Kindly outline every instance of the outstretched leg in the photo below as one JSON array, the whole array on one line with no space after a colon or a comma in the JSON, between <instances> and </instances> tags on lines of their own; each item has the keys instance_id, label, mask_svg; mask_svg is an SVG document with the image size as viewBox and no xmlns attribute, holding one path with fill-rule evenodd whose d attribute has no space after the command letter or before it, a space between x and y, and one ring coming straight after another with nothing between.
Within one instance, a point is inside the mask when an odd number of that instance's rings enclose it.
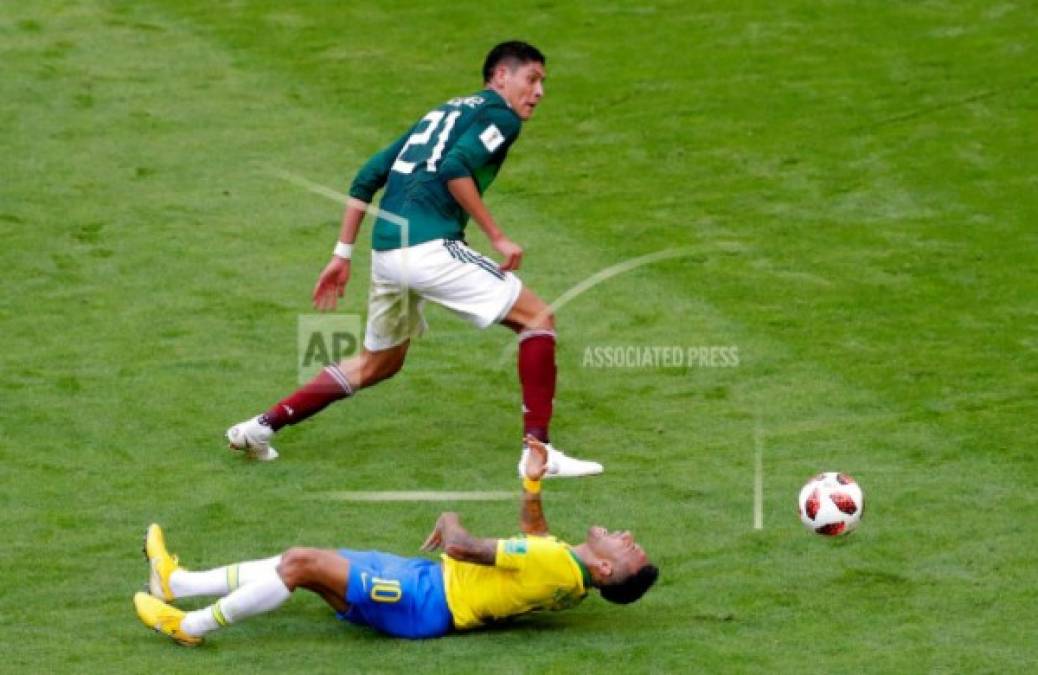
<instances>
[{"instance_id":1,"label":"outstretched leg","mask_svg":"<svg viewBox=\"0 0 1038 675\"><path fill-rule=\"evenodd\" d=\"M182 631L199 638L209 632L256 615L274 610L285 602L296 588L302 587L319 595L338 611L346 611L345 594L349 576L349 562L335 551L309 548L292 548L280 556L276 567L267 567L254 578L208 607L188 613L181 624Z\"/></svg>"},{"instance_id":2,"label":"outstretched leg","mask_svg":"<svg viewBox=\"0 0 1038 675\"><path fill-rule=\"evenodd\" d=\"M225 573L229 570L249 567L249 579L237 588L208 607L186 613L147 593L135 594L134 602L139 618L148 626L185 646L200 645L205 635L217 629L278 608L287 600L295 589L301 587L320 595L335 611L344 612L349 609L345 600L349 575L349 562L335 551L306 548L293 548L274 558L228 566L209 571ZM209 572L193 573L204 576Z\"/></svg>"},{"instance_id":3,"label":"outstretched leg","mask_svg":"<svg viewBox=\"0 0 1038 675\"><path fill-rule=\"evenodd\" d=\"M168 602L181 598L201 596L223 596L257 579L262 578L277 566L280 561L280 556L234 564L204 571L192 571L182 568L177 557L168 551L163 530L157 523L153 523L145 530L144 553L149 565L149 592L155 597Z\"/></svg>"},{"instance_id":4,"label":"outstretched leg","mask_svg":"<svg viewBox=\"0 0 1038 675\"><path fill-rule=\"evenodd\" d=\"M352 395L357 391L374 385L394 375L402 368L410 341L406 341L401 344L381 351L364 350L357 356L326 367L308 383L277 403L261 416L261 421L276 431L284 426L298 423L312 416L332 403Z\"/></svg>"},{"instance_id":5,"label":"outstretched leg","mask_svg":"<svg viewBox=\"0 0 1038 675\"><path fill-rule=\"evenodd\" d=\"M547 477L569 477L601 474L604 468L599 463L572 458L552 446L549 440L549 428L552 416L557 377L555 320L551 308L527 288L523 288L518 298L502 323L516 332L519 340L517 366L522 389L524 437L528 434L546 444L548 450ZM529 450L525 446L519 465L520 476L524 475Z\"/></svg>"},{"instance_id":6,"label":"outstretched leg","mask_svg":"<svg viewBox=\"0 0 1038 675\"><path fill-rule=\"evenodd\" d=\"M226 432L230 447L248 451L253 458L264 460L273 460L278 456L269 441L277 431L287 425L296 424L314 415L332 403L350 396L361 389L372 386L394 375L402 368L409 345L409 339L400 344L380 351L364 350L357 356L326 367L310 381L260 415L233 426Z\"/></svg>"},{"instance_id":7,"label":"outstretched leg","mask_svg":"<svg viewBox=\"0 0 1038 675\"><path fill-rule=\"evenodd\" d=\"M307 548L293 548L286 552L277 570L287 587L293 590L300 587L319 595L337 612L346 612L349 608L345 599L347 594L350 569L349 560L334 550Z\"/></svg>"},{"instance_id":8,"label":"outstretched leg","mask_svg":"<svg viewBox=\"0 0 1038 675\"><path fill-rule=\"evenodd\" d=\"M552 416L557 374L555 355L556 338L554 316L548 306L528 288L523 288L518 298L502 323L518 333L519 340L517 366L522 389L524 426L524 435L529 434L545 443L549 442L549 427Z\"/></svg>"},{"instance_id":9,"label":"outstretched leg","mask_svg":"<svg viewBox=\"0 0 1038 675\"><path fill-rule=\"evenodd\" d=\"M194 571L176 568L169 576L170 599L179 599L191 597L208 596L221 597L255 581L269 576L270 571L275 570L281 560L281 555L268 558L237 563L204 571Z\"/></svg>"}]
</instances>

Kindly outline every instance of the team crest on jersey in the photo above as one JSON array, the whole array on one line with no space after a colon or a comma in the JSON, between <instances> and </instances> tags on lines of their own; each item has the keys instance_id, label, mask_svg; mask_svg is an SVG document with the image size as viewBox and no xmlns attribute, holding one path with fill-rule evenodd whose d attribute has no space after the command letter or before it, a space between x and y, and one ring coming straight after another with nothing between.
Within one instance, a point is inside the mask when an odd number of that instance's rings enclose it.
<instances>
[{"instance_id":1,"label":"team crest on jersey","mask_svg":"<svg viewBox=\"0 0 1038 675\"><path fill-rule=\"evenodd\" d=\"M525 554L527 551L527 543L525 540L517 539L510 539L505 542L505 552L508 554Z\"/></svg>"},{"instance_id":2,"label":"team crest on jersey","mask_svg":"<svg viewBox=\"0 0 1038 675\"><path fill-rule=\"evenodd\" d=\"M504 142L505 138L498 128L494 124L490 124L480 135L479 137L488 152L494 152Z\"/></svg>"}]
</instances>

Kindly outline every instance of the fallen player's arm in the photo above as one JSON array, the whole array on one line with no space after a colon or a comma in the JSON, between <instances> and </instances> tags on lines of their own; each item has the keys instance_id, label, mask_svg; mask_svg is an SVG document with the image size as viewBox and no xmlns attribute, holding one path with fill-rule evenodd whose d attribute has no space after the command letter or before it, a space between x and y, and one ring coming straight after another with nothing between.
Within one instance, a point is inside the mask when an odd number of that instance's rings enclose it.
<instances>
[{"instance_id":1,"label":"fallen player's arm","mask_svg":"<svg viewBox=\"0 0 1038 675\"><path fill-rule=\"evenodd\" d=\"M524 440L529 452L526 462L525 473L522 483L522 492L520 508L520 526L522 533L530 535L545 535L550 531L543 511L541 499L541 480L546 472L547 449L542 442L532 436L527 435Z\"/></svg>"},{"instance_id":2,"label":"fallen player's arm","mask_svg":"<svg viewBox=\"0 0 1038 675\"><path fill-rule=\"evenodd\" d=\"M497 540L473 537L460 523L458 514L451 512L445 512L439 518L433 532L422 546L422 550L431 551L442 546L446 554L455 560L485 565L495 565L497 550Z\"/></svg>"},{"instance_id":3,"label":"fallen player's arm","mask_svg":"<svg viewBox=\"0 0 1038 675\"><path fill-rule=\"evenodd\" d=\"M530 535L545 535L550 531L543 511L539 481L532 481L524 479L520 511L520 526L522 533Z\"/></svg>"}]
</instances>

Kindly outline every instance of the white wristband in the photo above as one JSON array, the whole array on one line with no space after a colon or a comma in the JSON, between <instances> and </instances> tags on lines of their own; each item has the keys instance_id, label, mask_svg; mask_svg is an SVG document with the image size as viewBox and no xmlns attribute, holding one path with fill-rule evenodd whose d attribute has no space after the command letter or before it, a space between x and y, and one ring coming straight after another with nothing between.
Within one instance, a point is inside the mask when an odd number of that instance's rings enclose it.
<instances>
[{"instance_id":1,"label":"white wristband","mask_svg":"<svg viewBox=\"0 0 1038 675\"><path fill-rule=\"evenodd\" d=\"M336 243L333 252L334 256L342 258L346 260L350 260L352 255L353 245L344 243L340 241Z\"/></svg>"}]
</instances>

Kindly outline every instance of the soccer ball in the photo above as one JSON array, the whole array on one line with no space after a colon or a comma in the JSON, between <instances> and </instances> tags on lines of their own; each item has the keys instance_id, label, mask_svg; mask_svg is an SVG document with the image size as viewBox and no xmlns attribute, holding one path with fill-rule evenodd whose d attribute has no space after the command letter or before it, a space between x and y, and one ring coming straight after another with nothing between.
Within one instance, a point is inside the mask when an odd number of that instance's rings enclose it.
<instances>
[{"instance_id":1,"label":"soccer ball","mask_svg":"<svg viewBox=\"0 0 1038 675\"><path fill-rule=\"evenodd\" d=\"M863 492L855 480L847 474L832 472L824 472L813 477L800 490L798 502L798 511L802 522L810 530L821 535L834 536L848 533L855 529L860 521L864 503Z\"/></svg>"}]
</instances>

